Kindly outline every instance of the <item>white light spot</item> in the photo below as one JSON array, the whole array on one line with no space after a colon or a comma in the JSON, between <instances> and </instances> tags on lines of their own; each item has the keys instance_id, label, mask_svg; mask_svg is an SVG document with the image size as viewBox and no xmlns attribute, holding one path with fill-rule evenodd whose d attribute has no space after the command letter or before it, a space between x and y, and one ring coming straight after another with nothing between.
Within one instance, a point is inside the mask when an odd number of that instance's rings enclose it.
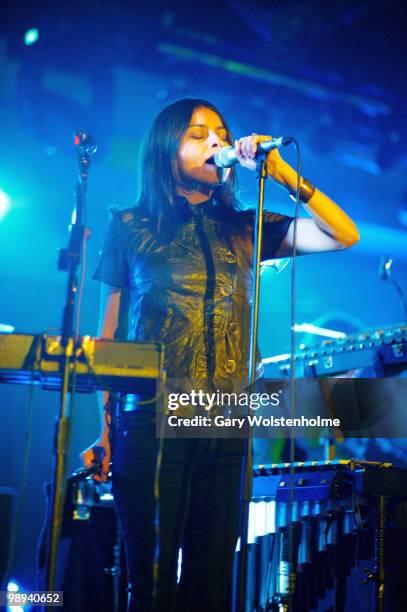
<instances>
[{"instance_id":1,"label":"white light spot","mask_svg":"<svg viewBox=\"0 0 407 612\"><path fill-rule=\"evenodd\" d=\"M7 193L5 192L0 188L0 221L4 218L8 211L9 211L11 202L9 197Z\"/></svg>"},{"instance_id":2,"label":"white light spot","mask_svg":"<svg viewBox=\"0 0 407 612\"><path fill-rule=\"evenodd\" d=\"M37 28L32 28L25 32L24 39L24 41L27 46L31 45L37 42L39 38L39 32Z\"/></svg>"}]
</instances>

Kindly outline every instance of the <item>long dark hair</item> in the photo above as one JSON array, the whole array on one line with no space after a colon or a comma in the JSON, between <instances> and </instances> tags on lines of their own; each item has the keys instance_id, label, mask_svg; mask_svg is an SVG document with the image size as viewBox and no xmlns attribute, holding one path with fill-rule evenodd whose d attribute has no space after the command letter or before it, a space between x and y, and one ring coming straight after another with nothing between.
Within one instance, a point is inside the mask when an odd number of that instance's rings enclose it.
<instances>
[{"instance_id":1,"label":"long dark hair","mask_svg":"<svg viewBox=\"0 0 407 612\"><path fill-rule=\"evenodd\" d=\"M194 110L201 107L207 108L218 114L226 128L228 144L233 144L232 136L229 128L220 111L212 104L205 100L197 98L185 98L177 101L167 106L158 114L144 138L141 151L139 176L140 180L139 196L136 205L148 218L151 224L155 227L157 232L167 225L164 221L170 221L176 195L176 188L177 152L181 141L188 127ZM234 210L239 209L239 204L236 194L236 179L233 167L226 182L214 188L218 205Z\"/></svg>"}]
</instances>

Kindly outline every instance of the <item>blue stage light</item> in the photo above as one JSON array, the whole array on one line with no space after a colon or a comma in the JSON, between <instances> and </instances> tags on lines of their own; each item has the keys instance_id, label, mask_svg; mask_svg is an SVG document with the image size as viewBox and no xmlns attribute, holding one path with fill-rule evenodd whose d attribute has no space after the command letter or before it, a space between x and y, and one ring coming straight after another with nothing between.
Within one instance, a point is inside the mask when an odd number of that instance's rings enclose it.
<instances>
[{"instance_id":1,"label":"blue stage light","mask_svg":"<svg viewBox=\"0 0 407 612\"><path fill-rule=\"evenodd\" d=\"M177 583L179 583L181 578L182 568L182 548L180 548L178 552L178 556L177 573Z\"/></svg>"},{"instance_id":2,"label":"blue stage light","mask_svg":"<svg viewBox=\"0 0 407 612\"><path fill-rule=\"evenodd\" d=\"M12 593L24 593L25 589L15 580L10 580L7 585L7 592ZM30 612L32 609L32 605L26 604L23 606L13 605L6 608L7 612Z\"/></svg>"},{"instance_id":3,"label":"blue stage light","mask_svg":"<svg viewBox=\"0 0 407 612\"><path fill-rule=\"evenodd\" d=\"M19 591L19 587L18 583L14 582L15 581L10 581L7 585L7 591L10 592L17 592Z\"/></svg>"},{"instance_id":4,"label":"blue stage light","mask_svg":"<svg viewBox=\"0 0 407 612\"><path fill-rule=\"evenodd\" d=\"M25 32L24 39L24 41L27 46L31 45L37 42L39 38L39 32L37 28L32 28Z\"/></svg>"},{"instance_id":5,"label":"blue stage light","mask_svg":"<svg viewBox=\"0 0 407 612\"><path fill-rule=\"evenodd\" d=\"M11 202L9 197L7 193L0 188L0 221L3 219L9 210Z\"/></svg>"}]
</instances>

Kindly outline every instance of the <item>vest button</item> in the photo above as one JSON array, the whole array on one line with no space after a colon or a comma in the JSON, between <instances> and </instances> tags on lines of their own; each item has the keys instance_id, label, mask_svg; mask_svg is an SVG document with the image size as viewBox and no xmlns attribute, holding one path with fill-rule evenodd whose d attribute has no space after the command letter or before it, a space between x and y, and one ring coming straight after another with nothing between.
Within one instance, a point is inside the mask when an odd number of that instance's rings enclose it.
<instances>
[{"instance_id":1,"label":"vest button","mask_svg":"<svg viewBox=\"0 0 407 612\"><path fill-rule=\"evenodd\" d=\"M229 359L225 362L224 367L225 371L230 374L236 371L236 364L235 360L231 359Z\"/></svg>"},{"instance_id":2,"label":"vest button","mask_svg":"<svg viewBox=\"0 0 407 612\"><path fill-rule=\"evenodd\" d=\"M225 255L225 258L228 263L232 264L236 262L236 254L231 251L227 251Z\"/></svg>"},{"instance_id":3,"label":"vest button","mask_svg":"<svg viewBox=\"0 0 407 612\"><path fill-rule=\"evenodd\" d=\"M229 285L225 284L220 287L220 292L222 296L227 297L233 294L233 289L232 285Z\"/></svg>"},{"instance_id":4,"label":"vest button","mask_svg":"<svg viewBox=\"0 0 407 612\"><path fill-rule=\"evenodd\" d=\"M223 247L219 247L217 251L220 261L225 261L228 263L233 264L236 262L237 258L236 254L232 251L227 248Z\"/></svg>"}]
</instances>

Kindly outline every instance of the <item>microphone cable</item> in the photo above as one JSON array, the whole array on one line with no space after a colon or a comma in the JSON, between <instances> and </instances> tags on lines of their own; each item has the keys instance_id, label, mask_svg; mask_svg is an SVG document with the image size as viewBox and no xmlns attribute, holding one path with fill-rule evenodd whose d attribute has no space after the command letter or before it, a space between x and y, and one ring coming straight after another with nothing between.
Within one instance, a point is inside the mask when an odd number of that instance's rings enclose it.
<instances>
[{"instance_id":1,"label":"microphone cable","mask_svg":"<svg viewBox=\"0 0 407 612\"><path fill-rule=\"evenodd\" d=\"M295 371L295 330L296 308L296 283L297 241L297 232L299 215L300 203L301 163L301 155L298 141L292 137L292 142L296 150L297 164L297 179L295 197L295 209L293 235L292 267L291 276L291 369L290 392L290 416L292 423L290 430L289 455L290 462L288 515L290 523L289 528L289 577L288 586L289 590L288 607L288 612L293 608L293 597L294 593L293 588L295 581L293 573L294 557L294 531L292 519L294 500L294 479L295 471L294 467L295 455L295 430L294 421L296 406Z\"/></svg>"}]
</instances>

